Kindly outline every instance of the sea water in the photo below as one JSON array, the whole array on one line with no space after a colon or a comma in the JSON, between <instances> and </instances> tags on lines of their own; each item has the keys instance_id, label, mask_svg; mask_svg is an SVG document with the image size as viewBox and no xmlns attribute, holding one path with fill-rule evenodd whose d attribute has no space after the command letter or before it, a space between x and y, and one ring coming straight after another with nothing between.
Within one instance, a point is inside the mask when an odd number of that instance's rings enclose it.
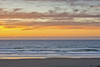
<instances>
[{"instance_id":1,"label":"sea water","mask_svg":"<svg viewBox=\"0 0 100 67\"><path fill-rule=\"evenodd\" d=\"M87 58L100 57L100 40L0 40L0 57L60 57L75 58L75 57L78 58L82 57Z\"/></svg>"}]
</instances>

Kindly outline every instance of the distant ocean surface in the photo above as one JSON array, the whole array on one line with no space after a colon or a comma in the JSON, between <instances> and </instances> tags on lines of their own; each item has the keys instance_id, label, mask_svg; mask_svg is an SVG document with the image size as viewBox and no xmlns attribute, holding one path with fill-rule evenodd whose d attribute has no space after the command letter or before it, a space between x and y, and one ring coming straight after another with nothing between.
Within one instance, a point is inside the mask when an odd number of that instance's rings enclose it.
<instances>
[{"instance_id":1,"label":"distant ocean surface","mask_svg":"<svg viewBox=\"0 0 100 67\"><path fill-rule=\"evenodd\" d=\"M58 56L63 57L100 57L100 40L0 40L0 57L51 57L49 56L54 57Z\"/></svg>"}]
</instances>

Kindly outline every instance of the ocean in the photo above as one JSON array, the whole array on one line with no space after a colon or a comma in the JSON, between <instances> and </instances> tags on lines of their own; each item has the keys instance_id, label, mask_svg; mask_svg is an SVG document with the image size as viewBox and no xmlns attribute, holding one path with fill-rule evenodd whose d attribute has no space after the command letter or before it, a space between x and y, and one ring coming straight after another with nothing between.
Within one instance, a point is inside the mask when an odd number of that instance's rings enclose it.
<instances>
[{"instance_id":1,"label":"ocean","mask_svg":"<svg viewBox=\"0 0 100 67\"><path fill-rule=\"evenodd\" d=\"M89 57L91 58L96 57L94 58L100 57L100 40L0 40L0 57L60 57L75 58L89 58Z\"/></svg>"}]
</instances>

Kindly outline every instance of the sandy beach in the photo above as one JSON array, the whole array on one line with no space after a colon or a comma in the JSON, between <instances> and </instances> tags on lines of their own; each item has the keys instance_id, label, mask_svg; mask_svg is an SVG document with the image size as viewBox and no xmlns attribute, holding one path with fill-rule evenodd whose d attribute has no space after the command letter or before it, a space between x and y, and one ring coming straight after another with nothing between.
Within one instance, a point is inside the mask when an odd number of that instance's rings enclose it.
<instances>
[{"instance_id":1,"label":"sandy beach","mask_svg":"<svg viewBox=\"0 0 100 67\"><path fill-rule=\"evenodd\" d=\"M0 62L0 67L96 67L100 65L100 58L49 58L47 59L1 59Z\"/></svg>"}]
</instances>

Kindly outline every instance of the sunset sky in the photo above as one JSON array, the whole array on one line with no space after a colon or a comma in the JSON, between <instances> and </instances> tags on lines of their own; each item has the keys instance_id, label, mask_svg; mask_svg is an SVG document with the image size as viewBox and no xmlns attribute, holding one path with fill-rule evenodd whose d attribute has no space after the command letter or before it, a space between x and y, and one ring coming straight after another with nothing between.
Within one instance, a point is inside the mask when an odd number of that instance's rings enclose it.
<instances>
[{"instance_id":1,"label":"sunset sky","mask_svg":"<svg viewBox=\"0 0 100 67\"><path fill-rule=\"evenodd\" d=\"M44 37L100 37L100 0L0 0L0 38L9 37Z\"/></svg>"}]
</instances>

